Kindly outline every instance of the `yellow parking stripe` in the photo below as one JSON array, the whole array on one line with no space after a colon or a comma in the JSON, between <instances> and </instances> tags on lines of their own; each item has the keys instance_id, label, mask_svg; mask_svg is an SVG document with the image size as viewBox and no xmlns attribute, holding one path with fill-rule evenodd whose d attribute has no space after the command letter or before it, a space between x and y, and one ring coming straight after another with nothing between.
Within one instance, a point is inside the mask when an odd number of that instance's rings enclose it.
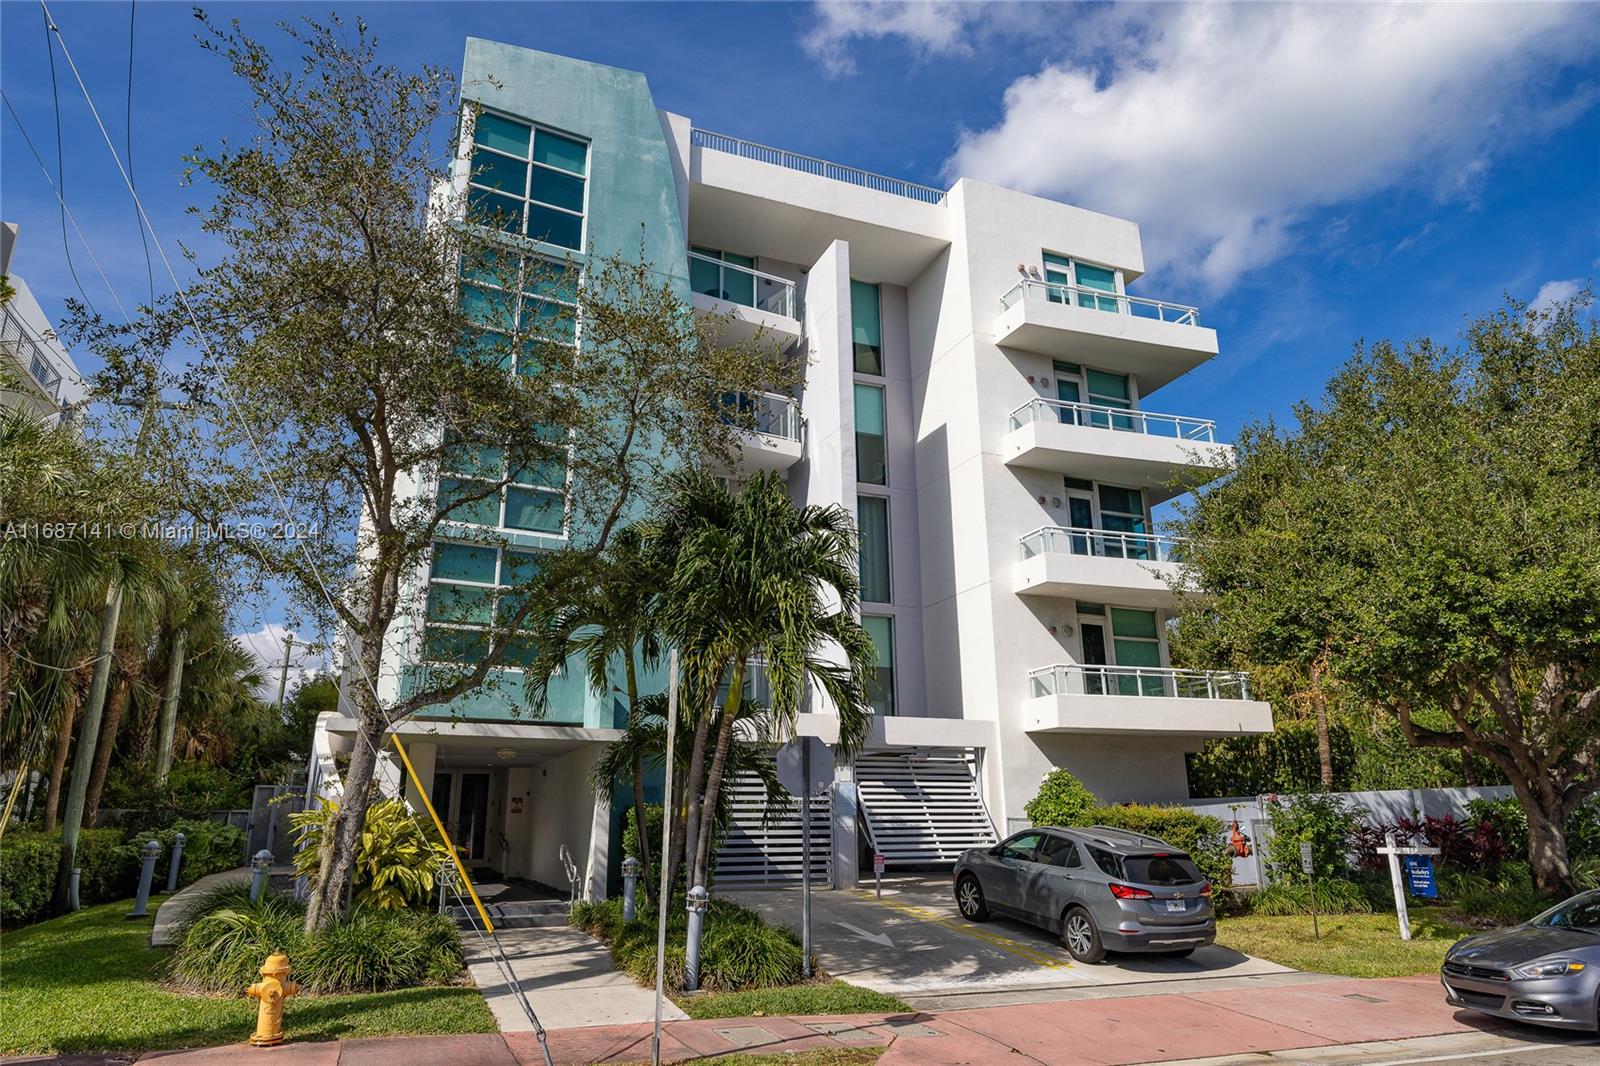
<instances>
[{"instance_id":1,"label":"yellow parking stripe","mask_svg":"<svg viewBox=\"0 0 1600 1066\"><path fill-rule=\"evenodd\" d=\"M1025 960L1054 969L1071 969L1071 963L1041 952L1028 945L1005 936L982 929L963 921L958 922L931 908L903 902L892 898L878 898L871 892L856 890L854 894L860 898L879 904L921 921L936 925L951 931L980 940Z\"/></svg>"}]
</instances>

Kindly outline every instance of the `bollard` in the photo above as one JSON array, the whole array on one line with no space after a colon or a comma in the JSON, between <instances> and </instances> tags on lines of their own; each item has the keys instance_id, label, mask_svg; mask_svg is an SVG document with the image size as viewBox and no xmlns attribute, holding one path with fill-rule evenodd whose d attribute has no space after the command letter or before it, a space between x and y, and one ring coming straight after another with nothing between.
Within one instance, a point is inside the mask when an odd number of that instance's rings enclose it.
<instances>
[{"instance_id":1,"label":"bollard","mask_svg":"<svg viewBox=\"0 0 1600 1066\"><path fill-rule=\"evenodd\" d=\"M707 889L698 885L690 889L687 895L686 909L688 914L685 987L686 991L694 991L698 989L700 964L700 946L703 918L709 902Z\"/></svg>"},{"instance_id":2,"label":"bollard","mask_svg":"<svg viewBox=\"0 0 1600 1066\"><path fill-rule=\"evenodd\" d=\"M75 866L71 871L69 886L69 893L68 904L70 912L77 912L80 908L80 894L81 868Z\"/></svg>"},{"instance_id":3,"label":"bollard","mask_svg":"<svg viewBox=\"0 0 1600 1066\"><path fill-rule=\"evenodd\" d=\"M636 916L636 891L639 872L641 864L637 858L628 856L622 864L622 871L624 883L623 921L632 922Z\"/></svg>"},{"instance_id":4,"label":"bollard","mask_svg":"<svg viewBox=\"0 0 1600 1066\"><path fill-rule=\"evenodd\" d=\"M178 886L181 858L185 843L185 834L178 832L174 836L166 887L168 893L175 892Z\"/></svg>"},{"instance_id":5,"label":"bollard","mask_svg":"<svg viewBox=\"0 0 1600 1066\"><path fill-rule=\"evenodd\" d=\"M147 906L153 880L156 861L160 851L160 844L155 840L150 840L141 848L143 857L134 910L125 917L132 919L147 917Z\"/></svg>"},{"instance_id":6,"label":"bollard","mask_svg":"<svg viewBox=\"0 0 1600 1066\"><path fill-rule=\"evenodd\" d=\"M284 1037L282 1025L284 1009L284 999L298 994L300 985L287 979L291 968L286 956L279 952L271 954L259 971L262 980L248 987L246 991L248 997L259 1001L257 1027L249 1042L258 1048L282 1044Z\"/></svg>"},{"instance_id":7,"label":"bollard","mask_svg":"<svg viewBox=\"0 0 1600 1066\"><path fill-rule=\"evenodd\" d=\"M256 853L252 863L253 872L250 890L250 898L252 902L259 900L266 886L269 871L272 860L272 853L264 849Z\"/></svg>"}]
</instances>

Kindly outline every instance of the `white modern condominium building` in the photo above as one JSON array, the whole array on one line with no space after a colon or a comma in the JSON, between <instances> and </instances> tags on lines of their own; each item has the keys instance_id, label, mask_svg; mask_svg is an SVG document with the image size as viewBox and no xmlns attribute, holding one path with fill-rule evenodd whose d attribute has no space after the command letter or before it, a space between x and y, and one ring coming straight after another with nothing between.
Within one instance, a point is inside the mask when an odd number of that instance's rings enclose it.
<instances>
[{"instance_id":1,"label":"white modern condominium building","mask_svg":"<svg viewBox=\"0 0 1600 1066\"><path fill-rule=\"evenodd\" d=\"M1044 773L1066 766L1106 801L1185 799L1185 756L1209 738L1270 731L1270 707L1251 699L1245 677L1172 670L1166 640L1175 547L1152 531L1151 508L1226 469L1232 454L1206 419L1160 412L1159 389L1218 354L1218 338L1193 309L1137 294L1144 263L1137 224L966 178L934 189L706 131L685 117L656 109L644 75L478 39L468 39L462 84L482 112L463 126L462 177L487 175L473 193L516 215L525 235L560 253L637 251L642 225L648 255L684 284L697 310L734 314L734 328L764 327L807 363L799 395L765 397L761 429L746 440L745 468L782 471L797 503L845 505L861 527L862 619L879 647L875 718L866 751L839 767L815 822L826 833L817 864L836 885L853 884L863 855L881 851L891 866L941 863L1019 822ZM544 721L517 720L508 696L459 702L454 716L404 725L430 792L476 860L507 875L564 886L560 847L575 857L591 894L615 884L622 802L595 804L585 780L597 754L619 735L618 709L577 682ZM764 880L795 876L797 819L762 826L748 805L719 858L722 879ZM553 546L561 523L529 488L490 519L521 550ZM436 584L496 581L442 545L428 580ZM337 746L353 723L326 718L318 744ZM802 716L802 731L826 734L826 711Z\"/></svg>"}]
</instances>

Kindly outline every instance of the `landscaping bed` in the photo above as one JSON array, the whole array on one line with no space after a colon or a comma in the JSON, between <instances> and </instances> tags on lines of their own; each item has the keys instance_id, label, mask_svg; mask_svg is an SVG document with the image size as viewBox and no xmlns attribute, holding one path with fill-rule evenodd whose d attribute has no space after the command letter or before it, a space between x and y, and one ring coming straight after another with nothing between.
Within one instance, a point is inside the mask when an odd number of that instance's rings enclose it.
<instances>
[{"instance_id":1,"label":"landscaping bed","mask_svg":"<svg viewBox=\"0 0 1600 1066\"><path fill-rule=\"evenodd\" d=\"M0 935L5 978L0 982L1 1054L87 1053L220 1045L245 1041L253 1029L256 1004L243 996L243 983L221 995L184 994L164 982L171 951L147 946L152 920L128 921L129 900L92 907ZM290 1040L303 1041L394 1035L495 1032L494 1020L477 989L463 985L440 985L376 992L330 995L303 994L286 1001L285 1028Z\"/></svg>"},{"instance_id":2,"label":"landscaping bed","mask_svg":"<svg viewBox=\"0 0 1600 1066\"><path fill-rule=\"evenodd\" d=\"M667 990L684 1011L695 1019L760 1015L879 1013L911 1009L893 997L828 978L813 967L813 978L803 977L801 944L790 930L770 925L756 912L725 900L712 900L706 913L701 940L701 992L684 992L686 918L681 897L673 902L668 923L664 973ZM579 902L572 910L571 924L608 944L616 967L643 985L654 985L657 931L655 911L642 908L633 922L623 922L620 898L596 902Z\"/></svg>"}]
</instances>

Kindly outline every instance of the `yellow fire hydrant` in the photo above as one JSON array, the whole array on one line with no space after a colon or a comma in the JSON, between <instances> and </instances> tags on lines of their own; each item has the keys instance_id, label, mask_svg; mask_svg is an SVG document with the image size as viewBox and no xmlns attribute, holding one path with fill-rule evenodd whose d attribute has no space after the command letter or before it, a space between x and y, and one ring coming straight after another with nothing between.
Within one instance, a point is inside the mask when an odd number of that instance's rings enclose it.
<instances>
[{"instance_id":1,"label":"yellow fire hydrant","mask_svg":"<svg viewBox=\"0 0 1600 1066\"><path fill-rule=\"evenodd\" d=\"M260 1047L273 1046L284 1041L283 1027L284 999L297 994L301 987L295 982L286 980L290 972L290 963L285 955L280 952L271 954L259 971L262 980L248 987L246 995L259 1001L256 1029L250 1040L251 1045Z\"/></svg>"}]
</instances>

